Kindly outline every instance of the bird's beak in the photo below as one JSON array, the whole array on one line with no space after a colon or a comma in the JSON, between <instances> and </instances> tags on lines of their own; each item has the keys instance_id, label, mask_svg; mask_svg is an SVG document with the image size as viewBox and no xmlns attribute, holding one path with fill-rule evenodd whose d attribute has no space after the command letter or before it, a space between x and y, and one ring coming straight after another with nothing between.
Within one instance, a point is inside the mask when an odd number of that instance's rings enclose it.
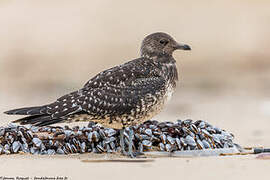
<instances>
[{"instance_id":1,"label":"bird's beak","mask_svg":"<svg viewBox=\"0 0 270 180\"><path fill-rule=\"evenodd\" d=\"M188 45L187 44L177 43L175 47L175 49L186 50L191 50L191 47Z\"/></svg>"}]
</instances>

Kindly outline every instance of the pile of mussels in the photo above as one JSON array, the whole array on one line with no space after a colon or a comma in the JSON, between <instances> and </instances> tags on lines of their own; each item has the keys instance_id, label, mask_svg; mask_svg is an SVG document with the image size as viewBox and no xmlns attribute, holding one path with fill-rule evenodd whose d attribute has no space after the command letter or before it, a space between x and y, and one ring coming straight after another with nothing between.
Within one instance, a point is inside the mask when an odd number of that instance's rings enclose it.
<instances>
[{"instance_id":1,"label":"pile of mussels","mask_svg":"<svg viewBox=\"0 0 270 180\"><path fill-rule=\"evenodd\" d=\"M87 127L82 127L76 126L72 128L67 126L63 127L54 127L50 126L42 127L30 126L32 125L21 126L14 124L9 124L8 127L0 127L0 154L8 154L21 152L35 154L50 154L48 155L59 154L82 153L89 152L100 153L105 152L109 153L120 152L121 149L119 141L120 134L118 129L105 128L100 125L93 122L90 122ZM132 128L134 132L133 143L133 149L140 152L151 151L166 151L170 152L174 151L197 150L204 149L227 148L234 147L233 139L233 135L204 121L200 120L194 121L189 119L185 120L178 120L175 122L160 122L153 120L149 120L142 124L126 128L124 132L124 140L128 148L129 141L128 138L130 128Z\"/></svg>"}]
</instances>

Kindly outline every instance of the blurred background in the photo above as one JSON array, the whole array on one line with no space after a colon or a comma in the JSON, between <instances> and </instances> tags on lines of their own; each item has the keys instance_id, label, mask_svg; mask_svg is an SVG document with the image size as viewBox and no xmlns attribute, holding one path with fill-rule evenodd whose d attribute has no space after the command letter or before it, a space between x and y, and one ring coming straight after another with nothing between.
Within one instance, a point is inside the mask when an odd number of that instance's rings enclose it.
<instances>
[{"instance_id":1,"label":"blurred background","mask_svg":"<svg viewBox=\"0 0 270 180\"><path fill-rule=\"evenodd\" d=\"M144 37L152 32L162 31L171 35L178 41L188 44L192 47L192 51L178 51L174 53L179 70L180 81L176 92L170 103L156 119L163 121L171 121L189 118L196 120L201 119L232 132L236 136L236 141L245 146L270 146L270 50L270 1L264 0L207 0L203 1L177 0L162 1L158 0L139 1L112 0L70 1L41 1L27 0L13 1L1 0L0 5L0 111L0 125L5 125L18 117L4 115L2 112L14 108L44 104L51 102L60 96L80 88L84 83L98 72L138 57L140 44Z\"/></svg>"}]
</instances>

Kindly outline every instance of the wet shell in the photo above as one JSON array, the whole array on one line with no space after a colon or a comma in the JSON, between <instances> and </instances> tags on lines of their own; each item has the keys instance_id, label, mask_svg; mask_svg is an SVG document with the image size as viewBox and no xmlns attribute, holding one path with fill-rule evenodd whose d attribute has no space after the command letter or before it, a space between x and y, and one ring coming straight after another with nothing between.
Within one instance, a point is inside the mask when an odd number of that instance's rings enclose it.
<instances>
[{"instance_id":1,"label":"wet shell","mask_svg":"<svg viewBox=\"0 0 270 180\"><path fill-rule=\"evenodd\" d=\"M194 147L197 145L195 140L194 139L194 138L189 135L187 137L186 135L185 142L186 144Z\"/></svg>"},{"instance_id":2,"label":"wet shell","mask_svg":"<svg viewBox=\"0 0 270 180\"><path fill-rule=\"evenodd\" d=\"M83 153L87 152L102 153L108 153L121 151L120 142L120 135L119 130L109 128L105 128L100 125L93 122L90 122L87 127L80 127L76 126L72 128L68 126L62 127L36 127L31 125L23 126L19 126L15 124L9 124L8 127L0 127L0 154L6 154L22 152L36 154L45 154L49 155L58 154ZM205 121L199 120L195 122L189 119L183 121L179 120L176 122L164 122L152 121L150 120L145 123L125 128L124 135L124 141L126 145L126 150L128 150L130 129L134 130L134 136L132 136L133 145L133 149L141 152L152 149L171 152L176 150L178 151L215 148L222 148L237 147L233 141L234 137L231 133L211 125ZM47 136L39 136L38 133L47 134Z\"/></svg>"},{"instance_id":3,"label":"wet shell","mask_svg":"<svg viewBox=\"0 0 270 180\"><path fill-rule=\"evenodd\" d=\"M36 147L40 147L42 143L42 141L38 138L33 138L32 142L34 143Z\"/></svg>"},{"instance_id":4,"label":"wet shell","mask_svg":"<svg viewBox=\"0 0 270 180\"><path fill-rule=\"evenodd\" d=\"M47 153L48 155L52 155L56 154L55 150L51 149L48 149Z\"/></svg>"},{"instance_id":5,"label":"wet shell","mask_svg":"<svg viewBox=\"0 0 270 180\"><path fill-rule=\"evenodd\" d=\"M17 153L21 147L21 143L17 141L14 141L12 145L12 151L15 153Z\"/></svg>"}]
</instances>

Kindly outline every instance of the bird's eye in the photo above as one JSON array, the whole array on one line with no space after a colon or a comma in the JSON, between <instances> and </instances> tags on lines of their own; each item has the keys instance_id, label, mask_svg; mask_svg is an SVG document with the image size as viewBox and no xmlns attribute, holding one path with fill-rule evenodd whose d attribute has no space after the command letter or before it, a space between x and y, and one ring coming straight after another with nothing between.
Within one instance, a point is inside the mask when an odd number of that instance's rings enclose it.
<instances>
[{"instance_id":1,"label":"bird's eye","mask_svg":"<svg viewBox=\"0 0 270 180\"><path fill-rule=\"evenodd\" d=\"M163 39L164 40L160 40L159 43L165 46L166 44L167 46L168 41Z\"/></svg>"}]
</instances>

